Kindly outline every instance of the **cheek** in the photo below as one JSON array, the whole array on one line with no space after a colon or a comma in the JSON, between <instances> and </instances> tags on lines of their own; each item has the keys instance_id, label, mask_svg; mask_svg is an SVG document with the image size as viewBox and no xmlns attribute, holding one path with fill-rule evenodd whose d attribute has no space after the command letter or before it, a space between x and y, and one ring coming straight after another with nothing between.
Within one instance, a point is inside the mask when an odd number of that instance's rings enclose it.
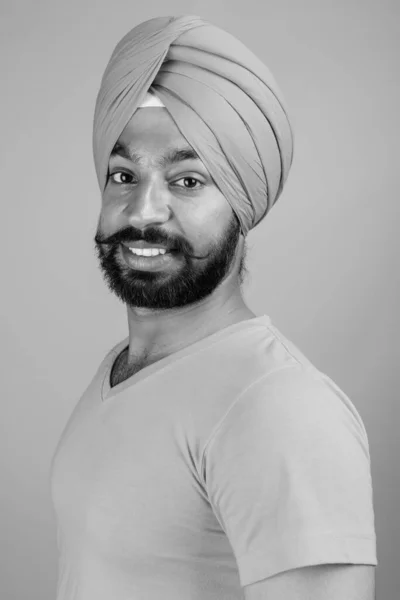
<instances>
[{"instance_id":1,"label":"cheek","mask_svg":"<svg viewBox=\"0 0 400 600\"><path fill-rule=\"evenodd\" d=\"M207 250L212 246L218 245L229 220L229 215L222 209L215 209L212 211L205 207L192 207L190 213L183 215L180 224L183 235L191 244L196 249L200 251Z\"/></svg>"},{"instance_id":2,"label":"cheek","mask_svg":"<svg viewBox=\"0 0 400 600\"><path fill-rule=\"evenodd\" d=\"M177 215L180 214L182 225L185 225L185 229L189 227L194 236L199 235L201 241L201 235L205 235L208 237L213 237L218 236L218 233L223 230L231 217L232 213L232 209L224 197L218 192L201 197L183 208L181 204L177 209Z\"/></svg>"},{"instance_id":3,"label":"cheek","mask_svg":"<svg viewBox=\"0 0 400 600\"><path fill-rule=\"evenodd\" d=\"M101 218L108 223L109 223L117 219L123 210L124 206L125 206L121 199L114 198L109 194L105 194L102 199L101 214Z\"/></svg>"}]
</instances>

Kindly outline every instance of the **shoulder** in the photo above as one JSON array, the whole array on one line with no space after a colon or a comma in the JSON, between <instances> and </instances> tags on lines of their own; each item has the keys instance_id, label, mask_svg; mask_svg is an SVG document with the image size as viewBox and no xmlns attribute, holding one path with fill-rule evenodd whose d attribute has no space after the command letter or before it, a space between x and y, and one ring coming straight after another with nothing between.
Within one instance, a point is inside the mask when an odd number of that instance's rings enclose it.
<instances>
[{"instance_id":1,"label":"shoulder","mask_svg":"<svg viewBox=\"0 0 400 600\"><path fill-rule=\"evenodd\" d=\"M367 444L367 436L362 419L353 403L345 392L329 377L315 368L298 364L279 367L263 375L248 385L233 403L223 418L216 426L211 437L223 436L236 428L246 431L261 429L265 433L269 433L273 439L282 434L294 439L303 432L332 431L336 424L339 428L353 429Z\"/></svg>"}]
</instances>

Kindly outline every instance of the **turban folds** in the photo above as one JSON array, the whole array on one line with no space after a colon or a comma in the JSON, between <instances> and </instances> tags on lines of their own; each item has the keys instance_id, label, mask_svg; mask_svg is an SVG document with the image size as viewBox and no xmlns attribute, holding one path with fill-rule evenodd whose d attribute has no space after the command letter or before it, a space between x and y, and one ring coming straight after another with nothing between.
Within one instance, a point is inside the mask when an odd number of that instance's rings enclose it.
<instances>
[{"instance_id":1,"label":"turban folds","mask_svg":"<svg viewBox=\"0 0 400 600\"><path fill-rule=\"evenodd\" d=\"M182 134L197 153L239 220L244 236L264 218L280 196L292 162L293 152L293 135L282 95L270 71L243 43L230 34L196 16L154 18L140 24L127 33L115 47L103 76L96 103L93 128L93 153L98 181L102 194L106 186L109 157L113 147L128 122L144 100L149 89L153 90L166 108Z\"/></svg>"}]
</instances>

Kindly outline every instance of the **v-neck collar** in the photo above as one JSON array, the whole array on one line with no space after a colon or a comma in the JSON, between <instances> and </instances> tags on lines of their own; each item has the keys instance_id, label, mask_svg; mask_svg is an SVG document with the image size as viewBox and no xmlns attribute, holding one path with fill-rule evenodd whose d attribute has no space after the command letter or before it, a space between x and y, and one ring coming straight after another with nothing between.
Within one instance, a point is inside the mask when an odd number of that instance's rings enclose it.
<instances>
[{"instance_id":1,"label":"v-neck collar","mask_svg":"<svg viewBox=\"0 0 400 600\"><path fill-rule=\"evenodd\" d=\"M112 387L110 383L111 370L117 357L125 348L129 346L129 336L116 345L112 350L108 358L101 388L101 399L103 404L107 404L110 400L129 388L154 374L163 370L172 364L194 353L199 352L224 338L249 325L266 325L270 324L270 318L266 315L262 315L243 320L228 326L206 337L194 342L183 348L159 360L144 367L140 370L120 383Z\"/></svg>"}]
</instances>

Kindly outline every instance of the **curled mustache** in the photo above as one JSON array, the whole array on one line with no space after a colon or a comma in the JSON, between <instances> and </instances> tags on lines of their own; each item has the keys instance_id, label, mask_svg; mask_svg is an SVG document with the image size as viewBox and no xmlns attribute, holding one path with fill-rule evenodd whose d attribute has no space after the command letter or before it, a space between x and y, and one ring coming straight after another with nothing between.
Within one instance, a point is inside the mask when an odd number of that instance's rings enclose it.
<instances>
[{"instance_id":1,"label":"curled mustache","mask_svg":"<svg viewBox=\"0 0 400 600\"><path fill-rule=\"evenodd\" d=\"M204 259L208 257L209 253L203 256L192 254L186 247L179 243L172 243L169 241L164 239L160 239L160 236L150 235L148 234L145 238L121 232L104 239L98 232L95 237L94 240L97 245L104 246L113 246L115 247L123 243L127 244L136 242L137 241L142 241L151 244L161 244L167 247L168 250L184 254L194 259Z\"/></svg>"}]
</instances>

